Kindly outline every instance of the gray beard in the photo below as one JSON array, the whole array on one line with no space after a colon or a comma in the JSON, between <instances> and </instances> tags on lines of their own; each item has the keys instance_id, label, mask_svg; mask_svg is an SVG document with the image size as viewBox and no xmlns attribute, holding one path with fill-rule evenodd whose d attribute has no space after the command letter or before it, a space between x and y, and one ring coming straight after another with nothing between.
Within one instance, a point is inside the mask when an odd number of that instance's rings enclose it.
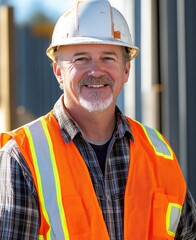
<instances>
[{"instance_id":1,"label":"gray beard","mask_svg":"<svg viewBox=\"0 0 196 240\"><path fill-rule=\"evenodd\" d=\"M106 109L110 106L113 101L113 95L110 96L110 97L105 100L100 100L96 99L96 95L95 98L95 99L88 101L80 96L79 97L79 101L81 105L82 106L87 110L90 112L100 112Z\"/></svg>"}]
</instances>

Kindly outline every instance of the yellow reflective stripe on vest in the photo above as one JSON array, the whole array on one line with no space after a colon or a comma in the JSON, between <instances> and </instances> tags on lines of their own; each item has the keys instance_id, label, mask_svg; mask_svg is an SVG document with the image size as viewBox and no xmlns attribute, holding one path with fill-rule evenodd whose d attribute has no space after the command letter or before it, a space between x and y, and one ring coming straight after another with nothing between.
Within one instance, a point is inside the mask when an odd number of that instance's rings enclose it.
<instances>
[{"instance_id":1,"label":"yellow reflective stripe on vest","mask_svg":"<svg viewBox=\"0 0 196 240\"><path fill-rule=\"evenodd\" d=\"M38 185L40 198L40 205L42 206L43 214L49 226L50 226L49 221L49 219L48 214L46 210L44 198L42 188L42 181L40 175L41 174L37 174L39 172L39 168L36 154L33 141L30 130L29 129L26 125L24 128L24 129L28 138L30 146L32 156L35 169L36 174L37 178ZM50 236L51 226L50 229L48 233L47 234L47 239L49 240L50 238ZM41 237L40 235L38 239L43 239L42 235Z\"/></svg>"},{"instance_id":2,"label":"yellow reflective stripe on vest","mask_svg":"<svg viewBox=\"0 0 196 240\"><path fill-rule=\"evenodd\" d=\"M67 223L66 219L62 202L61 187L59 186L61 186L58 174L58 172L55 157L53 149L53 147L51 139L47 126L46 122L44 118L41 119L42 126L46 135L46 137L48 141L50 153L52 164L53 170L54 172L55 184L57 195L56 193L58 207L59 209L60 217L63 231L64 235L64 239L68 240L70 239L69 237ZM53 219L53 217L55 216L51 215ZM59 239L61 238L57 238L55 239ZM44 168L45 170L45 165Z\"/></svg>"},{"instance_id":3,"label":"yellow reflective stripe on vest","mask_svg":"<svg viewBox=\"0 0 196 240\"><path fill-rule=\"evenodd\" d=\"M156 155L161 156L168 159L173 160L174 158L173 153L170 147L163 138L161 134L156 130L149 127L145 126L140 123L139 123L143 129L148 139L154 150L156 154Z\"/></svg>"},{"instance_id":4,"label":"yellow reflective stripe on vest","mask_svg":"<svg viewBox=\"0 0 196 240\"><path fill-rule=\"evenodd\" d=\"M63 239L67 240L71 239L69 237L66 219L61 199L62 199L60 187L60 183L52 143L48 129L44 118L40 118L39 120L32 123L25 127L25 131L28 137L32 154L37 179L38 183L38 189L40 197L41 204L44 216L50 228L49 232L47 234L47 240ZM42 236L39 236L39 239L42 239Z\"/></svg>"},{"instance_id":5,"label":"yellow reflective stripe on vest","mask_svg":"<svg viewBox=\"0 0 196 240\"><path fill-rule=\"evenodd\" d=\"M38 240L44 240L44 237L41 235L39 235L38 238Z\"/></svg>"},{"instance_id":6,"label":"yellow reflective stripe on vest","mask_svg":"<svg viewBox=\"0 0 196 240\"><path fill-rule=\"evenodd\" d=\"M179 223L182 209L182 206L178 204L174 203L169 203L168 205L166 217L166 223L167 233L172 236L175 237L176 231L177 231L178 223Z\"/></svg>"}]
</instances>

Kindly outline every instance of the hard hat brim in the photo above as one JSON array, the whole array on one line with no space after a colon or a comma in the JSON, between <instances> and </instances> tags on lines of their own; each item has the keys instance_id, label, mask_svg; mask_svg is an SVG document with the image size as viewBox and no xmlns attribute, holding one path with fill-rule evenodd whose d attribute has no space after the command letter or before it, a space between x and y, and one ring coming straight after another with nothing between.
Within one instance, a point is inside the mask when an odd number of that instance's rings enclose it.
<instances>
[{"instance_id":1,"label":"hard hat brim","mask_svg":"<svg viewBox=\"0 0 196 240\"><path fill-rule=\"evenodd\" d=\"M131 60L137 56L139 52L139 48L135 46L128 43L123 42L117 39L115 40L112 38L111 40L107 38L107 39L100 38L84 37L73 37L75 38L66 39L66 42L63 42L55 43L55 45L51 44L50 45L46 51L46 55L53 61L55 60L55 54L57 47L71 45L82 45L89 44L114 45L126 47L130 49L130 60Z\"/></svg>"}]
</instances>

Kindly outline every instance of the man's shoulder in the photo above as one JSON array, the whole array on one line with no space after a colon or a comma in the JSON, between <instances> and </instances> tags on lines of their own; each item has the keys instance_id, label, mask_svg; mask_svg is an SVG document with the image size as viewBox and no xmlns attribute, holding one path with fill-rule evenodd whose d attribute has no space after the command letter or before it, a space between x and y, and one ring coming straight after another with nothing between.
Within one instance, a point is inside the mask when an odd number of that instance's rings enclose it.
<instances>
[{"instance_id":1,"label":"man's shoulder","mask_svg":"<svg viewBox=\"0 0 196 240\"><path fill-rule=\"evenodd\" d=\"M18 146L15 140L13 139L11 139L6 143L5 144L0 150L0 156L4 153L6 153L11 156L17 153L17 155L20 151Z\"/></svg>"}]
</instances>

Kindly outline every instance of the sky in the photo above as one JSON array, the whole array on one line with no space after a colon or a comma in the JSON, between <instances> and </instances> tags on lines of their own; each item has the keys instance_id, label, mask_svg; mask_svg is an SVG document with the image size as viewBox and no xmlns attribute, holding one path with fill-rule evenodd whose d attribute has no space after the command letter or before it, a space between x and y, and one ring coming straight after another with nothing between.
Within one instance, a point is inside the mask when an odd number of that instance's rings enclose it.
<instances>
[{"instance_id":1,"label":"sky","mask_svg":"<svg viewBox=\"0 0 196 240\"><path fill-rule=\"evenodd\" d=\"M17 23L21 23L31 16L34 12L39 10L42 11L48 16L52 19L56 20L60 14L61 15L63 12L63 11L70 7L73 2L73 0L7 0L6 3L10 6L14 7L14 13L15 19Z\"/></svg>"}]
</instances>

